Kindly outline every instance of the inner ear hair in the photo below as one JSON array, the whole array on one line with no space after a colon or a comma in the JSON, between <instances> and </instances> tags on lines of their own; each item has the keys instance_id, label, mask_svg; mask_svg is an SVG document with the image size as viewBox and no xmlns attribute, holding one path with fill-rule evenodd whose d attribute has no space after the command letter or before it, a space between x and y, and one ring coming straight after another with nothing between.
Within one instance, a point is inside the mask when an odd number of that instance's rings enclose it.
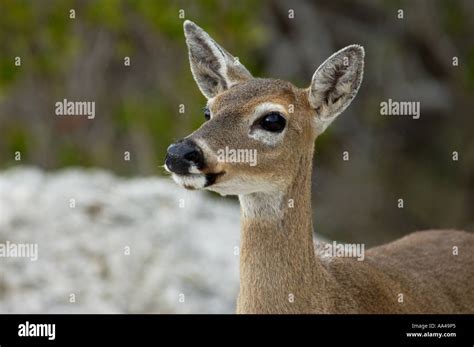
<instances>
[{"instance_id":1,"label":"inner ear hair","mask_svg":"<svg viewBox=\"0 0 474 347\"><path fill-rule=\"evenodd\" d=\"M350 103L355 96L361 83L363 74L364 52L363 46L355 45L351 45L337 52L327 59L314 73L308 95L310 104L315 109L317 114L321 117L332 117L342 112Z\"/></svg>"},{"instance_id":2,"label":"inner ear hair","mask_svg":"<svg viewBox=\"0 0 474 347\"><path fill-rule=\"evenodd\" d=\"M228 52L220 46L202 29L191 21L187 20L184 23L184 30L189 53L189 59L193 76L201 91L208 99L213 97L219 93L242 81L252 78L251 74L248 71L241 63Z\"/></svg>"}]
</instances>

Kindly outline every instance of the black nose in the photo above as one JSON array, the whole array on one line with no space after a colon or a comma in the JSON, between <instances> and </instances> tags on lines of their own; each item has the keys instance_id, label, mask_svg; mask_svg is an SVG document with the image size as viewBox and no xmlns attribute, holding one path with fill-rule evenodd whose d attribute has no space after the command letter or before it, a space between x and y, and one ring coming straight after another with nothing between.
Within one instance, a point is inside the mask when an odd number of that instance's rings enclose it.
<instances>
[{"instance_id":1,"label":"black nose","mask_svg":"<svg viewBox=\"0 0 474 347\"><path fill-rule=\"evenodd\" d=\"M202 152L198 146L193 142L189 140L182 140L168 147L165 163L168 169L173 172L177 174L183 174L181 175L189 174L189 168L193 165L198 169L202 169L204 165L204 160Z\"/></svg>"}]
</instances>

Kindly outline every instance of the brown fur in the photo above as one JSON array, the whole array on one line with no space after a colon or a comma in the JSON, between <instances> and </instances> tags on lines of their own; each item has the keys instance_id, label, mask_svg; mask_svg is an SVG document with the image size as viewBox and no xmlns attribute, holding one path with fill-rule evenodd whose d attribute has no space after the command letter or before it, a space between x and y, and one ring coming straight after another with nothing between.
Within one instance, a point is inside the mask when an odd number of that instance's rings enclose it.
<instances>
[{"instance_id":1,"label":"brown fur","mask_svg":"<svg viewBox=\"0 0 474 347\"><path fill-rule=\"evenodd\" d=\"M364 53L361 46L350 46L332 56L316 71L309 89L300 89L285 81L253 78L243 66L228 66L227 70L222 70L233 58L193 23L186 21L185 29L193 74L201 90L208 98L212 119L188 137L200 145L207 163L202 173L223 173L208 189L224 194L238 194L242 207L241 226L240 291L237 304L237 313L474 313L474 234L454 230L417 232L391 243L368 250L364 262L351 258L334 258L325 262L315 254L311 214L311 178L314 140L350 103L362 82ZM286 133L277 145L271 146L249 137L249 129L255 108L265 102L283 105L287 122ZM216 161L216 152L225 146L242 149L256 149L258 153L258 166L251 167L244 163L224 163ZM453 255L453 246L459 247L459 255ZM341 64L347 57L349 65ZM294 207L290 207L289 200L294 201ZM289 112L290 106L294 107L294 112Z\"/></svg>"}]
</instances>

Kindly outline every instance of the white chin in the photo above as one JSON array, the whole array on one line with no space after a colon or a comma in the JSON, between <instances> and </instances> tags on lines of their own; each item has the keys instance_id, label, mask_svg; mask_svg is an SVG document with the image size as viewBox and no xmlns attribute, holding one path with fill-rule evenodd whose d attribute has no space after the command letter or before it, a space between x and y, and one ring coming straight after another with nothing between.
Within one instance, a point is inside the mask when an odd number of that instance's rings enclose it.
<instances>
[{"instance_id":1,"label":"white chin","mask_svg":"<svg viewBox=\"0 0 474 347\"><path fill-rule=\"evenodd\" d=\"M273 192L277 190L277 187L273 184L268 182L256 181L252 179L244 179L230 179L225 181L221 181L206 188L208 190L213 191L222 195L245 195L260 192Z\"/></svg>"},{"instance_id":2,"label":"white chin","mask_svg":"<svg viewBox=\"0 0 474 347\"><path fill-rule=\"evenodd\" d=\"M187 189L202 189L205 187L206 183L206 179L205 175L201 174L200 174L178 175L173 173L172 176L173 180L178 184L182 186Z\"/></svg>"}]
</instances>

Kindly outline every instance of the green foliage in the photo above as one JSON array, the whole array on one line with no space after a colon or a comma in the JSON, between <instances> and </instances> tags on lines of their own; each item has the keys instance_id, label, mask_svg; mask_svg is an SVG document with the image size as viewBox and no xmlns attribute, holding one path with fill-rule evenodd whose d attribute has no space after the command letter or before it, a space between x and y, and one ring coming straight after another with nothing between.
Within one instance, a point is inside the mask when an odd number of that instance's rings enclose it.
<instances>
[{"instance_id":1,"label":"green foliage","mask_svg":"<svg viewBox=\"0 0 474 347\"><path fill-rule=\"evenodd\" d=\"M470 91L474 91L474 47L471 46L468 50L468 52L466 62L466 76L465 74L467 87Z\"/></svg>"},{"instance_id":2,"label":"green foliage","mask_svg":"<svg viewBox=\"0 0 474 347\"><path fill-rule=\"evenodd\" d=\"M27 159L30 146L35 145L29 141L28 135L25 130L21 125L17 123L12 123L6 130L3 136L5 136L7 140L8 147L8 151L9 155L8 158L10 162L13 160L15 151L20 151L22 155L22 159Z\"/></svg>"},{"instance_id":3,"label":"green foliage","mask_svg":"<svg viewBox=\"0 0 474 347\"><path fill-rule=\"evenodd\" d=\"M32 164L54 168L71 165L104 166L120 172L133 173L144 168L127 168L117 154L117 147L141 152L141 162L147 162L144 169L156 166L164 156L169 143L197 128L203 121L201 111L204 101L192 79L187 60L182 27L181 10L185 10L185 18L194 19L224 43L231 50L238 45L241 56L248 56L262 40L263 32L256 16L259 6L249 0L237 3L209 0L197 2L189 1L111 0L89 1L5 1L0 2L0 102L8 101L13 103L10 113L1 115L0 122L2 133L6 130L9 134L0 139L0 153L2 158L10 158L13 150L20 150L24 153L40 152L35 136L39 133L30 119L49 129L54 136L48 143L53 144L48 164L33 161ZM107 40L109 58L106 68L100 67L96 72L104 82L103 90L94 99L98 105L108 105L90 126L81 126L72 130L57 129L53 103L64 98L74 99L70 85L81 85L82 80L72 80L72 72L78 64L88 67L97 63L95 41L99 35ZM26 102L33 103L27 112L20 111L23 101L17 97L29 98L22 91L27 80L32 82L42 99L33 98ZM175 66L165 66L163 62L152 60L155 47L167 47L165 61L171 61ZM123 56L131 56L132 64L128 72L123 66ZM178 113L177 103L185 103L187 112L183 114ZM172 81L168 75L166 82L161 72L173 70ZM21 67L14 66L15 57L21 57ZM103 127L108 139L96 135ZM179 95L169 98L170 90L179 91ZM127 74L143 77L129 80ZM75 18L70 18L70 9L75 10ZM9 160L1 160L0 165L8 165ZM146 76L156 76L145 82ZM42 158L32 155L27 158ZM78 78L89 78L86 74ZM82 95L89 93L84 89Z\"/></svg>"},{"instance_id":4,"label":"green foliage","mask_svg":"<svg viewBox=\"0 0 474 347\"><path fill-rule=\"evenodd\" d=\"M92 1L88 3L85 9L85 18L89 24L103 28L114 32L118 32L124 29L125 25L125 14L126 9L122 0L104 0L100 1Z\"/></svg>"},{"instance_id":5,"label":"green foliage","mask_svg":"<svg viewBox=\"0 0 474 347\"><path fill-rule=\"evenodd\" d=\"M452 35L462 35L466 33L467 29L468 18L465 16L467 15L463 10L459 2L453 1L443 1L439 2L441 10L440 12L442 15L443 24L447 32Z\"/></svg>"}]
</instances>

